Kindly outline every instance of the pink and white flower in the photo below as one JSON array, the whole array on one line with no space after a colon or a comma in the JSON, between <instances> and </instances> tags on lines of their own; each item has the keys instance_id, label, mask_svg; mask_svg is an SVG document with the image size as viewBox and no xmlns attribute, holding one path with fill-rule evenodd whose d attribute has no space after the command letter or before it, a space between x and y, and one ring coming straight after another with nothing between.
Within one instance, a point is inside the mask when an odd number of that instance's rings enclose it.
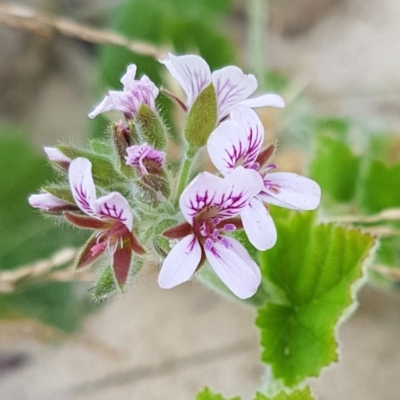
<instances>
[{"instance_id":1,"label":"pink and white flower","mask_svg":"<svg viewBox=\"0 0 400 400\"><path fill-rule=\"evenodd\" d=\"M225 121L218 126L209 137L207 145L209 155L216 168L225 176L229 176L239 167L257 171L263 180L263 187L249 201L247 206L240 214L247 235L251 243L259 250L265 250L272 247L276 243L277 235L275 226L266 206L270 204L297 210L312 210L318 207L320 201L321 191L317 183L309 179L293 173L276 172L270 173L276 166L268 163L268 150L261 151L264 139L264 129L256 113L247 107L239 105L230 112L230 120Z\"/></svg>"},{"instance_id":2,"label":"pink and white flower","mask_svg":"<svg viewBox=\"0 0 400 400\"><path fill-rule=\"evenodd\" d=\"M77 208L75 206L64 201L47 192L43 192L45 193L35 194L31 195L28 199L29 204L33 207L50 213L60 213L66 210L73 210Z\"/></svg>"},{"instance_id":3,"label":"pink and white flower","mask_svg":"<svg viewBox=\"0 0 400 400\"><path fill-rule=\"evenodd\" d=\"M127 119L132 119L136 116L141 105L145 104L155 112L155 100L158 95L159 91L152 81L145 75L139 80L135 80L136 70L137 70L136 65L133 64L128 67L126 74L120 80L123 85L123 91L109 91L108 95L103 100L88 116L93 119L99 114L113 110L118 111L123 113Z\"/></svg>"},{"instance_id":4,"label":"pink and white flower","mask_svg":"<svg viewBox=\"0 0 400 400\"><path fill-rule=\"evenodd\" d=\"M235 239L224 234L242 227L239 215L246 207L250 199L262 189L262 180L259 174L254 171L239 167L225 178L221 178L206 172L199 174L184 191L180 198L180 208L186 222L178 226L171 228L164 232L164 236L170 239L181 239L171 250L164 262L158 280L160 287L169 289L189 280L205 259L209 262L210 266L229 289L240 298L249 298L256 292L261 280L261 275L258 267L241 244Z\"/></svg>"},{"instance_id":5,"label":"pink and white flower","mask_svg":"<svg viewBox=\"0 0 400 400\"><path fill-rule=\"evenodd\" d=\"M138 167L142 175L145 175L149 173L148 169L154 169L154 167L161 169L165 160L166 154L165 152L157 150L145 143L141 145L134 145L127 148L126 164L134 167Z\"/></svg>"},{"instance_id":6,"label":"pink and white flower","mask_svg":"<svg viewBox=\"0 0 400 400\"><path fill-rule=\"evenodd\" d=\"M107 250L113 258L113 267L116 279L120 286L124 285L128 275L132 255L132 251L139 254L143 254L144 250L132 233L133 225L133 216L131 208L128 202L120 193L116 192L97 198L96 191L91 171L92 166L89 160L82 158L77 158L72 161L69 168L69 177L70 187L77 206L85 215L67 212L64 213L65 218L73 225L83 228L97 231L82 251L77 263L77 268L81 268L89 265L97 259Z\"/></svg>"},{"instance_id":7,"label":"pink and white flower","mask_svg":"<svg viewBox=\"0 0 400 400\"><path fill-rule=\"evenodd\" d=\"M258 86L256 78L252 74L246 75L238 67L232 66L228 66L211 73L210 68L204 59L196 55L190 55L176 56L169 54L167 59L161 61L180 85L187 96L187 108L190 109L196 99L203 90L212 83L216 91L217 103L217 123L224 119L236 105L241 104L251 108L268 106L282 108L284 107L284 101L280 96L273 94L265 94L256 98L248 99L249 96L254 93Z\"/></svg>"}]
</instances>

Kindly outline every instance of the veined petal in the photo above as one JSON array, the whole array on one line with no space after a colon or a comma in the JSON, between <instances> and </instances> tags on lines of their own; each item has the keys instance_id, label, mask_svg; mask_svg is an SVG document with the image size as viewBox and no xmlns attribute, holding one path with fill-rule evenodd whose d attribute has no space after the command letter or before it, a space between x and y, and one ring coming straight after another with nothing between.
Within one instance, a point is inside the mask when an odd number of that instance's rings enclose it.
<instances>
[{"instance_id":1,"label":"veined petal","mask_svg":"<svg viewBox=\"0 0 400 400\"><path fill-rule=\"evenodd\" d=\"M180 241L172 248L164 262L159 275L158 280L159 286L164 289L169 289L189 280L197 268L201 260L201 248L199 243L195 236L192 234L187 236Z\"/></svg>"},{"instance_id":2,"label":"veined petal","mask_svg":"<svg viewBox=\"0 0 400 400\"><path fill-rule=\"evenodd\" d=\"M114 103L113 102L110 96L107 95L99 105L89 114L88 113L89 118L93 119L94 118L98 115L115 109Z\"/></svg>"},{"instance_id":3,"label":"veined petal","mask_svg":"<svg viewBox=\"0 0 400 400\"><path fill-rule=\"evenodd\" d=\"M229 66L216 71L212 75L212 81L216 91L218 107L218 120L220 121L229 114L231 110L235 105L248 98L257 88L257 80L252 74L245 75L240 68L233 66Z\"/></svg>"},{"instance_id":4,"label":"veined petal","mask_svg":"<svg viewBox=\"0 0 400 400\"><path fill-rule=\"evenodd\" d=\"M284 100L279 95L273 94L265 94L260 96L242 101L242 102L239 103L244 106L252 108L263 107L267 106L268 107L284 108L285 106Z\"/></svg>"},{"instance_id":5,"label":"veined petal","mask_svg":"<svg viewBox=\"0 0 400 400\"><path fill-rule=\"evenodd\" d=\"M70 187L75 201L79 208L88 215L95 216L95 212L93 210L93 204L96 199L96 192L91 170L92 166L91 162L85 158L76 158L71 163L68 171Z\"/></svg>"},{"instance_id":6,"label":"veined petal","mask_svg":"<svg viewBox=\"0 0 400 400\"><path fill-rule=\"evenodd\" d=\"M245 247L237 240L231 237L227 238L226 238L236 253L252 268L256 276L257 276L261 279L261 272L259 267L256 263L251 257Z\"/></svg>"},{"instance_id":7,"label":"veined petal","mask_svg":"<svg viewBox=\"0 0 400 400\"><path fill-rule=\"evenodd\" d=\"M230 173L234 168L240 165L246 168L252 168L261 149L264 139L264 129L260 120L254 111L244 106L236 106L230 114L231 120L223 122L213 131L208 140L207 147L211 161L223 175Z\"/></svg>"},{"instance_id":8,"label":"veined petal","mask_svg":"<svg viewBox=\"0 0 400 400\"><path fill-rule=\"evenodd\" d=\"M159 94L159 90L156 85L152 82L148 76L144 75L143 75L140 80L141 82L145 84L149 87L149 91L152 93L153 99L157 98L158 94Z\"/></svg>"},{"instance_id":9,"label":"veined petal","mask_svg":"<svg viewBox=\"0 0 400 400\"><path fill-rule=\"evenodd\" d=\"M167 59L159 61L167 67L167 68L171 74L181 86L187 96L187 102L189 109L194 102L196 98L200 93L211 81L211 74L209 66L201 57L194 55L175 56L171 54L169 54Z\"/></svg>"},{"instance_id":10,"label":"veined petal","mask_svg":"<svg viewBox=\"0 0 400 400\"><path fill-rule=\"evenodd\" d=\"M300 210L312 210L317 208L320 202L321 190L317 183L305 177L292 173L277 172L268 174L264 178L264 187L262 192L259 197L264 202L291 209Z\"/></svg>"},{"instance_id":11,"label":"veined petal","mask_svg":"<svg viewBox=\"0 0 400 400\"><path fill-rule=\"evenodd\" d=\"M273 222L272 218L263 204L256 198L252 198L248 205L240 215L242 219L243 226L249 240L254 247L261 251L267 250L275 245L277 238L277 234L274 222Z\"/></svg>"},{"instance_id":12,"label":"veined petal","mask_svg":"<svg viewBox=\"0 0 400 400\"><path fill-rule=\"evenodd\" d=\"M192 224L195 217L199 215L202 211L209 213L209 217L225 219L236 216L243 211L250 199L259 193L262 188L263 183L259 173L253 170L238 167L234 171L224 178L205 172L199 174L189 185L184 191L180 198L180 209L185 219Z\"/></svg>"},{"instance_id":13,"label":"veined petal","mask_svg":"<svg viewBox=\"0 0 400 400\"><path fill-rule=\"evenodd\" d=\"M120 80L124 87L124 90L128 89L131 82L133 82L135 79L137 68L135 64L132 64L127 67L127 71L122 77Z\"/></svg>"},{"instance_id":14,"label":"veined petal","mask_svg":"<svg viewBox=\"0 0 400 400\"><path fill-rule=\"evenodd\" d=\"M120 221L126 226L129 231L132 231L133 225L133 217L132 210L127 200L119 192L113 192L105 196L101 197L94 202L93 209L97 218L104 219L110 219L108 218L116 219Z\"/></svg>"},{"instance_id":15,"label":"veined petal","mask_svg":"<svg viewBox=\"0 0 400 400\"><path fill-rule=\"evenodd\" d=\"M233 244L231 238L226 237L224 243L220 242L216 242L210 250L205 249L206 257L210 265L221 280L236 296L242 299L248 298L255 294L261 281L261 275L258 269L258 274L253 264L254 262L247 257L243 258L242 249L237 251L238 245L237 243Z\"/></svg>"},{"instance_id":16,"label":"veined petal","mask_svg":"<svg viewBox=\"0 0 400 400\"><path fill-rule=\"evenodd\" d=\"M42 194L37 194L31 195L28 199L29 204L33 207L36 208L46 211L49 211L64 207L64 206L68 206L69 204L48 193L40 193Z\"/></svg>"},{"instance_id":17,"label":"veined petal","mask_svg":"<svg viewBox=\"0 0 400 400\"><path fill-rule=\"evenodd\" d=\"M247 146L246 133L244 129L234 121L228 120L221 123L211 134L207 142L207 148L210 159L214 165L223 175L227 175L234 170L238 161L247 151Z\"/></svg>"}]
</instances>

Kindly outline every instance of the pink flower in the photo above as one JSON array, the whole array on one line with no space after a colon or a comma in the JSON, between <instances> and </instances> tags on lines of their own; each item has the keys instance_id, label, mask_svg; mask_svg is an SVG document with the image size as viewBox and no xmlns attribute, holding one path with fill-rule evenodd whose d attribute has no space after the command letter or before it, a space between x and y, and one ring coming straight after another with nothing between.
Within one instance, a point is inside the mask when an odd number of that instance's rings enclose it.
<instances>
[{"instance_id":1,"label":"pink flower","mask_svg":"<svg viewBox=\"0 0 400 400\"><path fill-rule=\"evenodd\" d=\"M64 170L67 171L70 163L71 159L61 152L58 148L52 147L44 147L44 150L49 160L53 162L53 163L57 165Z\"/></svg>"},{"instance_id":2,"label":"pink flower","mask_svg":"<svg viewBox=\"0 0 400 400\"><path fill-rule=\"evenodd\" d=\"M96 234L91 238L78 259L77 267L80 268L91 264L103 254L106 248L113 258L113 267L116 279L120 286L124 285L128 275L132 255L132 251L142 255L145 251L132 233L133 225L133 216L131 208L126 199L119 192L113 192L100 198L96 198L96 189L93 180L90 161L84 158L77 158L72 161L69 168L69 178L71 190L76 203L79 208L85 215L65 212L64 216L71 224L83 228L95 230Z\"/></svg>"},{"instance_id":3,"label":"pink flower","mask_svg":"<svg viewBox=\"0 0 400 400\"><path fill-rule=\"evenodd\" d=\"M167 59L161 61L181 86L187 97L187 107L189 110L198 96L204 89L212 83L216 91L218 112L218 119L217 123L224 119L237 104L242 104L248 107L259 107L268 106L282 108L284 107L284 102L282 98L274 94L266 94L255 98L247 99L257 88L258 84L256 78L252 75L245 75L239 67L231 66L225 67L212 73L206 61L199 56L193 55L176 56L169 54Z\"/></svg>"},{"instance_id":4,"label":"pink flower","mask_svg":"<svg viewBox=\"0 0 400 400\"><path fill-rule=\"evenodd\" d=\"M134 119L141 105L144 104L155 111L155 100L158 95L159 91L152 81L145 75L139 80L135 80L136 70L136 65L133 64L128 67L126 74L120 80L123 85L123 91L109 91L108 95L103 100L88 116L93 119L99 114L113 110L121 112L129 119Z\"/></svg>"},{"instance_id":5,"label":"pink flower","mask_svg":"<svg viewBox=\"0 0 400 400\"><path fill-rule=\"evenodd\" d=\"M165 160L166 155L165 152L157 150L145 143L141 145L134 145L126 149L128 156L125 157L127 165L134 167L138 167L142 175L145 175L149 173L148 169L151 169L155 167L161 169Z\"/></svg>"},{"instance_id":6,"label":"pink flower","mask_svg":"<svg viewBox=\"0 0 400 400\"><path fill-rule=\"evenodd\" d=\"M263 180L263 185L261 189L249 202L247 206L240 214L247 235L251 243L259 250L265 250L272 247L276 242L277 235L275 226L266 205L271 204L295 210L312 210L318 207L320 201L321 191L317 183L309 179L293 173L286 173L280 172L270 173L270 170L277 167L272 164L267 164L269 157L266 151L261 151L264 139L264 129L256 113L243 105L238 105L230 114L230 120L225 121L218 126L209 137L207 145L209 155L214 165L224 176L228 176L239 167L243 167L247 169L257 171Z\"/></svg>"},{"instance_id":7,"label":"pink flower","mask_svg":"<svg viewBox=\"0 0 400 400\"><path fill-rule=\"evenodd\" d=\"M262 180L259 174L254 171L238 168L225 178L221 178L206 172L199 174L184 191L180 198L180 208L186 222L178 226L171 228L164 232L164 236L171 239L182 238L171 250L164 262L158 280L160 287L167 289L188 281L205 259L226 286L239 298L249 298L256 292L262 278L258 267L241 244L236 239L223 235L241 227L241 221L237 217L246 207L249 200L262 189Z\"/></svg>"},{"instance_id":8,"label":"pink flower","mask_svg":"<svg viewBox=\"0 0 400 400\"><path fill-rule=\"evenodd\" d=\"M66 210L72 210L76 209L76 207L54 196L49 193L45 192L46 193L35 194L31 195L28 199L29 204L33 207L47 212L54 213L59 213Z\"/></svg>"}]
</instances>

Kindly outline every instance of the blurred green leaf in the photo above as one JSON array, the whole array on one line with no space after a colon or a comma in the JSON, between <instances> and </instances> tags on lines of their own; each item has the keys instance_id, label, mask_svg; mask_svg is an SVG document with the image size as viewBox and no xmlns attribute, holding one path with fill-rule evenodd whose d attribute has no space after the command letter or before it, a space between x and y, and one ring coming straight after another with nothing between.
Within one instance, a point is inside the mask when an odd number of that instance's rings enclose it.
<instances>
[{"instance_id":1,"label":"blurred green leaf","mask_svg":"<svg viewBox=\"0 0 400 400\"><path fill-rule=\"evenodd\" d=\"M318 183L321 187L323 195L329 195L333 199L339 202L347 202L353 199L355 193L358 177L359 179L360 159L352 151L347 143L348 123L344 120L327 119L320 122L317 132L315 155L310 166L310 177Z\"/></svg>"},{"instance_id":2,"label":"blurred green leaf","mask_svg":"<svg viewBox=\"0 0 400 400\"><path fill-rule=\"evenodd\" d=\"M309 387L307 387L301 390L296 390L288 393L284 392L282 392L277 395L273 397L268 397L260 393L257 393L256 398L255 396L254 400L313 400L314 398L311 393Z\"/></svg>"},{"instance_id":3,"label":"blurred green leaf","mask_svg":"<svg viewBox=\"0 0 400 400\"><path fill-rule=\"evenodd\" d=\"M389 166L380 161L375 160L371 162L363 180L360 190L360 205L363 210L368 213L376 213L387 208L400 207L400 163Z\"/></svg>"},{"instance_id":4,"label":"blurred green leaf","mask_svg":"<svg viewBox=\"0 0 400 400\"><path fill-rule=\"evenodd\" d=\"M233 0L194 0L190 2L183 0L127 0L122 6L118 7L111 21L112 28L132 39L142 40L159 45L171 47L180 53L184 52L188 53L197 52L206 59L212 69L234 62L234 47L227 37L222 34L221 21L231 8ZM119 91L121 87L120 79L129 64L133 63L137 65L137 77L145 74L158 85L163 84L165 67L152 57L141 56L115 46L102 46L100 50L100 59L99 102L104 94L104 89L112 88ZM103 136L107 125L105 118L98 116L92 124L94 136ZM163 96L159 96L157 102L168 118L171 102ZM167 123L171 125L170 118Z\"/></svg>"},{"instance_id":5,"label":"blurred green leaf","mask_svg":"<svg viewBox=\"0 0 400 400\"><path fill-rule=\"evenodd\" d=\"M196 400L240 400L240 397L236 397L232 398L229 399L220 394L213 393L210 389L206 387L204 390L197 395Z\"/></svg>"},{"instance_id":6,"label":"blurred green leaf","mask_svg":"<svg viewBox=\"0 0 400 400\"><path fill-rule=\"evenodd\" d=\"M45 219L39 212L31 207L27 201L29 194L37 192L40 185L53 176L53 171L44 156L38 155L22 136L18 135L14 129L2 133L0 137L0 169L2 176L0 183L0 258L0 271L16 269L20 266L44 259L64 247L81 245L84 241L87 234L79 232L68 227L55 224L50 218ZM71 331L77 328L86 312L93 307L89 303L84 284L50 282L24 286L13 293L0 295L0 318L32 318L66 331Z\"/></svg>"},{"instance_id":7,"label":"blurred green leaf","mask_svg":"<svg viewBox=\"0 0 400 400\"><path fill-rule=\"evenodd\" d=\"M282 392L272 397L267 396L260 393L257 393L254 400L313 400L313 398L309 388L307 386L306 388L287 393L286 392ZM229 399L220 394L213 393L209 388L205 388L204 390L197 395L196 400L240 400L240 397L236 397Z\"/></svg>"},{"instance_id":8,"label":"blurred green leaf","mask_svg":"<svg viewBox=\"0 0 400 400\"><path fill-rule=\"evenodd\" d=\"M261 341L263 348L262 361L271 365L274 377L283 381L286 386L293 387L308 377L319 375L321 368L337 360L335 329L340 317L353 302L351 286L362 277L363 267L375 242L374 238L357 230L350 230L330 224L315 224L315 213L291 213L285 210L278 210L275 219L279 240L271 250L260 253L260 261L263 278L276 287L281 295L260 309L256 323L261 331Z\"/></svg>"}]
</instances>

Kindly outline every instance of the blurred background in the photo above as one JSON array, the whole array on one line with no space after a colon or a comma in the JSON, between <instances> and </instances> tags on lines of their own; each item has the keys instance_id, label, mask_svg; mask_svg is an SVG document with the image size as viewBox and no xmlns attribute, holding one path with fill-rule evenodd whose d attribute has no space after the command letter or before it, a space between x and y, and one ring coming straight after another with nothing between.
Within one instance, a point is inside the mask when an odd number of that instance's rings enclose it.
<instances>
[{"instance_id":1,"label":"blurred background","mask_svg":"<svg viewBox=\"0 0 400 400\"><path fill-rule=\"evenodd\" d=\"M279 139L279 154L275 161L282 170L300 171L320 183L325 193L321 210L322 217L374 214L400 205L400 48L400 2L393 0L191 0L34 0L0 3L0 398L5 400L86 399L192 399L206 385L229 396L240 395L246 400L259 388L265 372L259 360L258 331L253 327L254 310L216 295L198 283L189 283L170 291L162 291L156 284L157 269L148 265L127 294L98 305L90 300L92 272L73 274L71 267L76 249L88 235L55 225L27 205L27 197L56 176L47 164L41 147L60 142L79 145L91 138L103 138L107 121L99 117L92 122L87 116L109 88L119 88L119 80L129 63L137 63L139 75L145 73L158 84L174 84L153 56L167 51L200 53L214 69L234 63L257 76L261 91L276 92L286 99L286 110L262 110L260 114L270 140ZM382 236L382 245L376 264L369 273L369 283L360 291L360 308L340 328L340 363L325 369L321 377L310 382L318 399L398 400L400 363L400 297L397 291L400 280L399 226L377 227L391 230ZM166 117L172 125L180 122L167 101L160 99ZM134 44L139 53L126 49ZM137 47L137 41L153 45Z\"/></svg>"}]
</instances>

